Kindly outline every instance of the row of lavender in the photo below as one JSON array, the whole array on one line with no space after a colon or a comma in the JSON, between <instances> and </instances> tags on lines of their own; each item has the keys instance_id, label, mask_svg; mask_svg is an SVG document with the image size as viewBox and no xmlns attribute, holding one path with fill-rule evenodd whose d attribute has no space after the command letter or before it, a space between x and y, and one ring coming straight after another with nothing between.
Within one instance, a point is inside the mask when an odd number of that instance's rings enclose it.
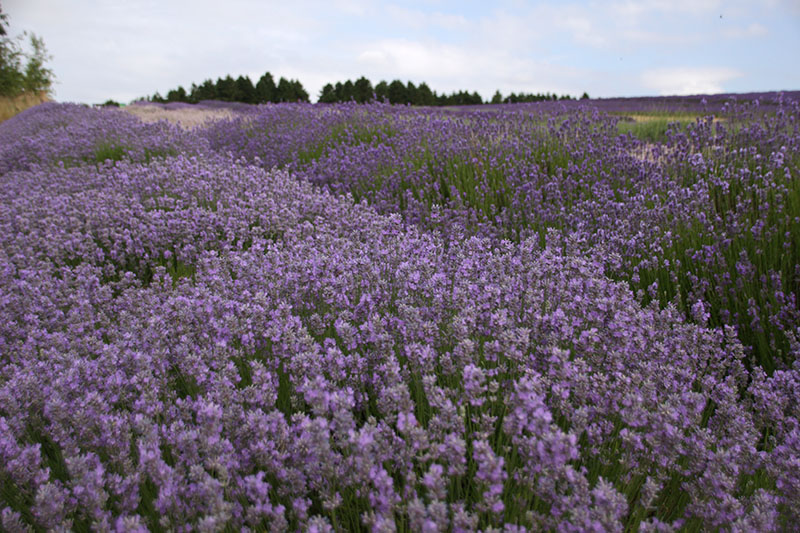
<instances>
[{"instance_id":1,"label":"row of lavender","mask_svg":"<svg viewBox=\"0 0 800 533\"><path fill-rule=\"evenodd\" d=\"M515 179L513 158L498 159L469 198L469 175L445 157L442 174L464 180L437 208L414 158L420 149L404 139L414 130L435 132L418 140L430 153L428 172L435 172L444 155L482 143L471 138L483 114L444 118L394 109L269 107L244 120L188 134L164 124L134 124L123 114L53 105L30 111L0 128L4 163L16 158L0 175L0 354L0 507L3 529L166 529L212 531L228 528L422 530L557 529L561 530L694 529L778 530L800 518L800 367L767 373L744 366L745 349L731 329L707 330L705 302L693 304L694 325L674 307L642 306L625 284L611 282L601 272L624 267L600 253L601 236L569 230L567 213L545 212L556 224L515 226L515 243L499 240L515 220L507 208L487 218L495 200L515 197L479 189L485 177ZM568 145L573 123L595 123L596 135L610 135L602 117L574 115L566 126L558 118L526 128L530 115L518 114L486 125L498 142L537 143L534 126L554 131L538 156L560 178L589 163L571 159L583 141ZM346 196L312 188L313 175L339 192L356 193L388 212L392 201L364 179L341 189L320 163L341 151L342 181L358 148L387 156L372 167L385 181L406 180L401 214L382 215ZM306 180L259 168L210 149L237 144L236 154L260 144L266 131L284 150L260 151L260 166L288 165ZM553 187L545 191L560 210L580 213L582 195ZM389 147L408 142L408 175L397 174ZM286 121L284 128L255 128L265 116ZM620 138L619 160L631 164L622 154L637 143ZM97 164L112 146L122 161ZM791 341L787 358L800 358L800 345ZM629 216L622 203L618 210L595 218ZM607 201L601 183L593 194ZM68 131L72 144L57 144Z\"/></svg>"},{"instance_id":2,"label":"row of lavender","mask_svg":"<svg viewBox=\"0 0 800 533\"><path fill-rule=\"evenodd\" d=\"M800 179L800 109L797 102L780 95L770 102L719 105L722 120L702 116L682 132L676 127L665 144L646 143L617 133L616 118L577 103L514 107L520 111L442 113L437 110L414 110L384 107L261 107L237 121L217 123L205 133L213 148L259 162L263 167L286 166L298 175L337 193L350 193L357 201L364 198L381 213L401 213L406 221L451 234L463 233L516 241L538 234L541 242L552 227L606 263L606 273L642 292L644 301L674 302L687 312L700 300L708 305L711 326L735 325L754 362L770 370L791 363L788 339L800 322Z\"/></svg>"}]
</instances>

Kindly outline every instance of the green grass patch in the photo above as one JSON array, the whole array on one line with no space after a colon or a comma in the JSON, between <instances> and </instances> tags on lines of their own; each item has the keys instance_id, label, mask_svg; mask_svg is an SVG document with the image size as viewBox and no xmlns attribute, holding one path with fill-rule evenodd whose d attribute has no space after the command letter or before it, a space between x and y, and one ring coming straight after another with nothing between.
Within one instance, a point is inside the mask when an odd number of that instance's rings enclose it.
<instances>
[{"instance_id":1,"label":"green grass patch","mask_svg":"<svg viewBox=\"0 0 800 533\"><path fill-rule=\"evenodd\" d=\"M620 134L630 134L643 141L650 142L665 142L667 139L667 133L681 131L685 130L688 125L695 122L699 115L635 115L627 115L617 123L617 128Z\"/></svg>"}]
</instances>

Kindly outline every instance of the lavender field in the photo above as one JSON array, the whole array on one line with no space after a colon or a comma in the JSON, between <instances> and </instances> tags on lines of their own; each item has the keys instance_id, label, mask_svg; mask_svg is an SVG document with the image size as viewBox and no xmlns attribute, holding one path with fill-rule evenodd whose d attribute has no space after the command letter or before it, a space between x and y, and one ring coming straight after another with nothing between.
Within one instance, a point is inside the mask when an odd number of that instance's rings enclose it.
<instances>
[{"instance_id":1,"label":"lavender field","mask_svg":"<svg viewBox=\"0 0 800 533\"><path fill-rule=\"evenodd\" d=\"M620 531L788 531L796 527L800 511L800 92L723 97L552 102L453 109L344 104L199 105L225 118L188 128L162 121L145 123L129 113L47 102L0 124L0 529L10 531Z\"/></svg>"}]
</instances>

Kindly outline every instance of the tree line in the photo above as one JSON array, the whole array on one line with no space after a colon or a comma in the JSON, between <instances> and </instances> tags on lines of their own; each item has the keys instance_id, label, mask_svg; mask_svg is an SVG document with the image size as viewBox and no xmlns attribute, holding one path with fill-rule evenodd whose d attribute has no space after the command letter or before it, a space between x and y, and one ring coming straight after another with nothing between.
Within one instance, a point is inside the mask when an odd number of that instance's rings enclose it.
<instances>
[{"instance_id":1,"label":"tree line","mask_svg":"<svg viewBox=\"0 0 800 533\"><path fill-rule=\"evenodd\" d=\"M153 96L145 98L145 100L159 103L176 102L196 103L203 100L215 100L253 104L289 102L309 102L309 95L298 80L288 80L282 76L276 84L271 73L267 72L254 84L249 76L240 76L235 79L228 75L215 81L208 79L199 85L193 83L188 91L181 86L171 90L163 98L157 91Z\"/></svg>"},{"instance_id":2,"label":"tree line","mask_svg":"<svg viewBox=\"0 0 800 533\"><path fill-rule=\"evenodd\" d=\"M0 5L0 96L9 97L15 97L25 93L47 93L51 91L54 78L53 72L44 66L46 61L50 59L43 40L34 34L23 33L23 35L12 39L8 34L8 15L2 12L2 8ZM27 36L30 52L25 52L20 43Z\"/></svg>"},{"instance_id":3,"label":"tree line","mask_svg":"<svg viewBox=\"0 0 800 533\"><path fill-rule=\"evenodd\" d=\"M427 83L423 82L417 86L410 81L405 84L399 80L395 80L389 83L382 81L373 87L370 81L363 76L354 81L349 80L334 84L328 83L322 89L318 101L324 103L346 102L351 101L362 103L370 101L374 98L380 101L388 101L393 104L403 104L433 106L468 105L532 102L554 100L567 100L574 99L569 95L559 95L547 93L541 94L512 93L504 98L498 89L490 101L484 102L482 98L477 92L457 91L450 94L440 93L431 90ZM588 94L584 93L581 98L588 99Z\"/></svg>"},{"instance_id":4,"label":"tree line","mask_svg":"<svg viewBox=\"0 0 800 533\"><path fill-rule=\"evenodd\" d=\"M362 76L354 81L327 83L320 92L317 102L324 103L349 102L364 103L372 101L387 101L392 104L404 104L426 106L470 105L567 100L574 99L569 95L557 95L553 93L511 93L505 97L498 90L490 101L485 102L477 92L457 91L448 94L435 92L424 82L417 85L410 81L404 84L401 80L381 81L373 86L370 80ZM171 90L163 97L158 93L144 99L160 103L173 102L196 103L203 100L218 100L253 104L289 102L309 102L309 95L298 80L291 80L281 77L276 85L272 75L267 71L254 85L249 76L219 78L215 81L208 79L199 85L193 83L188 91L181 86ZM589 98L588 94L584 92L581 99Z\"/></svg>"}]
</instances>

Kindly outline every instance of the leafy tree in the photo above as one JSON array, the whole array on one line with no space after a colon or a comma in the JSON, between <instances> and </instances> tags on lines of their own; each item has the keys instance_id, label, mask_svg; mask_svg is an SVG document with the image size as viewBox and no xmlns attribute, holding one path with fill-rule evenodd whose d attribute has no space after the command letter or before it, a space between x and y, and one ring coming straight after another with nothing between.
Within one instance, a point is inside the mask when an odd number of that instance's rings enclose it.
<instances>
[{"instance_id":1,"label":"leafy tree","mask_svg":"<svg viewBox=\"0 0 800 533\"><path fill-rule=\"evenodd\" d=\"M491 100L492 105L493 104L499 104L503 102L503 98L502 95L499 90L496 90Z\"/></svg>"},{"instance_id":2,"label":"leafy tree","mask_svg":"<svg viewBox=\"0 0 800 533\"><path fill-rule=\"evenodd\" d=\"M274 102L276 88L274 80L272 76L269 72L266 72L258 81L255 87L256 97L256 102L261 103Z\"/></svg>"},{"instance_id":3,"label":"leafy tree","mask_svg":"<svg viewBox=\"0 0 800 533\"><path fill-rule=\"evenodd\" d=\"M13 96L21 92L24 85L24 76L21 65L22 52L16 42L6 37L0 38L0 95Z\"/></svg>"},{"instance_id":4,"label":"leafy tree","mask_svg":"<svg viewBox=\"0 0 800 533\"><path fill-rule=\"evenodd\" d=\"M30 33L30 44L32 51L28 58L24 76L24 90L32 92L50 92L53 81L53 71L44 67L44 63L52 58L48 54L43 40L35 35Z\"/></svg>"},{"instance_id":5,"label":"leafy tree","mask_svg":"<svg viewBox=\"0 0 800 533\"><path fill-rule=\"evenodd\" d=\"M8 36L8 17L0 8L0 95L9 96L15 96L22 92L43 92L47 93L51 91L54 77L52 71L43 65L51 58L48 54L43 40L34 34L23 33L20 37L13 39ZM31 51L26 54L18 43L24 36L28 36ZM22 63L23 58L28 59L24 67Z\"/></svg>"},{"instance_id":6,"label":"leafy tree","mask_svg":"<svg viewBox=\"0 0 800 533\"><path fill-rule=\"evenodd\" d=\"M587 92L584 92L580 98L582 100L588 99L590 98Z\"/></svg>"}]
</instances>

